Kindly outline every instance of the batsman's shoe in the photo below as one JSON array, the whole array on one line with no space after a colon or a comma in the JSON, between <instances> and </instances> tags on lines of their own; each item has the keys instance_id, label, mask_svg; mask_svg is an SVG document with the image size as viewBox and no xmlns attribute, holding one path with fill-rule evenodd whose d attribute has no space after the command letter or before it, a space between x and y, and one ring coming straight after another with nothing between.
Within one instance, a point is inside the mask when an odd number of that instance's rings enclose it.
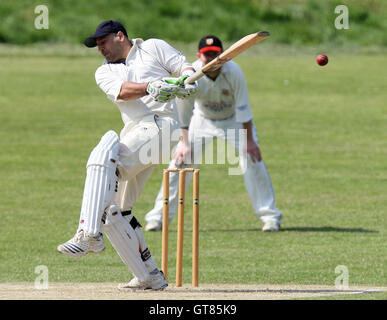
<instances>
[{"instance_id":1,"label":"batsman's shoe","mask_svg":"<svg viewBox=\"0 0 387 320\"><path fill-rule=\"evenodd\" d=\"M79 230L74 237L65 243L58 246L57 249L60 252L66 255L74 257L80 257L85 255L88 253L97 253L101 252L105 250L104 239L102 233L95 237L92 237L85 235L83 230Z\"/></svg>"},{"instance_id":2,"label":"batsman's shoe","mask_svg":"<svg viewBox=\"0 0 387 320\"><path fill-rule=\"evenodd\" d=\"M155 220L151 220L153 221L149 221L145 227L145 231L161 231L162 229L162 222L157 221Z\"/></svg>"},{"instance_id":3,"label":"batsman's shoe","mask_svg":"<svg viewBox=\"0 0 387 320\"><path fill-rule=\"evenodd\" d=\"M164 290L168 285L168 284L162 271L156 269L149 274L149 278L148 279L144 281L140 281L137 277L133 278L130 282L121 284L118 285L118 289L124 290L128 289L135 290Z\"/></svg>"},{"instance_id":4,"label":"batsman's shoe","mask_svg":"<svg viewBox=\"0 0 387 320\"><path fill-rule=\"evenodd\" d=\"M264 227L263 225L262 231L267 232L274 232L279 231L280 227L280 222L278 221L269 220L264 223Z\"/></svg>"}]
</instances>

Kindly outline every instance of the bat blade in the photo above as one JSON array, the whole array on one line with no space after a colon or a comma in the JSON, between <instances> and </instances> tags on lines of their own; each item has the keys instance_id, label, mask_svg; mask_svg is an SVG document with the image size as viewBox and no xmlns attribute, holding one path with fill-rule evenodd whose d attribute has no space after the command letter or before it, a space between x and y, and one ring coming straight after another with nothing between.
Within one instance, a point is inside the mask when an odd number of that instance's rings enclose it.
<instances>
[{"instance_id":1,"label":"bat blade","mask_svg":"<svg viewBox=\"0 0 387 320\"><path fill-rule=\"evenodd\" d=\"M262 31L252 34L248 35L239 40L226 50L223 52L216 58L204 66L199 70L185 80L185 84L192 83L204 76L206 72L213 71L220 68L224 64L227 62L261 41L270 36L270 33L266 31Z\"/></svg>"}]
</instances>

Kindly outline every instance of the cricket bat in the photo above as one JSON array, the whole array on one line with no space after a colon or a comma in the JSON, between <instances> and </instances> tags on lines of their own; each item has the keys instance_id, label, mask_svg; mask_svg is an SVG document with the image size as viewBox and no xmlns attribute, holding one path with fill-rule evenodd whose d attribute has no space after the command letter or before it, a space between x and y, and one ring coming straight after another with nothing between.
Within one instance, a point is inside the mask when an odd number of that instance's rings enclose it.
<instances>
[{"instance_id":1,"label":"cricket bat","mask_svg":"<svg viewBox=\"0 0 387 320\"><path fill-rule=\"evenodd\" d=\"M266 31L261 31L256 33L250 34L246 36L239 40L226 50L223 52L216 58L204 66L202 68L186 79L184 83L187 84L192 83L199 79L207 73L205 72L210 72L218 69L224 64L249 48L254 45L263 40L271 34Z\"/></svg>"}]
</instances>

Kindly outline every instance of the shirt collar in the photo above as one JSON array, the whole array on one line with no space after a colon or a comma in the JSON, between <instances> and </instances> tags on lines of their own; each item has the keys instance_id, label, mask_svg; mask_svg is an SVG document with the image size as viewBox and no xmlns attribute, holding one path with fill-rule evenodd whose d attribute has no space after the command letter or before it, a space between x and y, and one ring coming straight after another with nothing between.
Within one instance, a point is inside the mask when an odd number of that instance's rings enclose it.
<instances>
[{"instance_id":1,"label":"shirt collar","mask_svg":"<svg viewBox=\"0 0 387 320\"><path fill-rule=\"evenodd\" d=\"M137 52L138 47L144 40L140 38L134 38L136 39L131 39L132 45L131 49L130 50L126 59L126 65L134 57L136 50Z\"/></svg>"}]
</instances>

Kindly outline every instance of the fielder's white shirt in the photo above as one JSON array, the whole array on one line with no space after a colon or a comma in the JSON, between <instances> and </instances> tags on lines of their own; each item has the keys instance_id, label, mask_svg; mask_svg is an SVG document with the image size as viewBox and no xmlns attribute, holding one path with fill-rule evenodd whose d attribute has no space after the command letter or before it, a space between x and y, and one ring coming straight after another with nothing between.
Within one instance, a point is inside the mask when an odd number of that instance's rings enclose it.
<instances>
[{"instance_id":1,"label":"fielder's white shirt","mask_svg":"<svg viewBox=\"0 0 387 320\"><path fill-rule=\"evenodd\" d=\"M143 83L159 79L173 75L177 76L181 74L182 70L192 65L186 59L184 55L162 40L156 39L151 39L144 41L140 38L131 40L133 45L126 59L126 64L120 63L110 64L105 60L103 65L96 70L95 77L97 84L110 100L116 103L121 113L122 119L125 124L131 121L137 121L149 115L156 114L160 116L169 116L175 118L176 109L174 100L164 103L155 101L148 95L139 99L126 101L117 99L121 89L123 82L128 81Z\"/></svg>"},{"instance_id":2,"label":"fielder's white shirt","mask_svg":"<svg viewBox=\"0 0 387 320\"><path fill-rule=\"evenodd\" d=\"M206 118L214 120L220 120L227 119L235 115L235 121L237 122L244 123L249 121L253 118L250 105L246 81L243 73L239 66L231 60L222 66L221 71L217 78L213 80L206 76L204 76L198 80L199 89L195 96L195 105L194 103L195 112L199 112ZM202 68L202 62L198 60L192 64L195 70Z\"/></svg>"}]
</instances>

